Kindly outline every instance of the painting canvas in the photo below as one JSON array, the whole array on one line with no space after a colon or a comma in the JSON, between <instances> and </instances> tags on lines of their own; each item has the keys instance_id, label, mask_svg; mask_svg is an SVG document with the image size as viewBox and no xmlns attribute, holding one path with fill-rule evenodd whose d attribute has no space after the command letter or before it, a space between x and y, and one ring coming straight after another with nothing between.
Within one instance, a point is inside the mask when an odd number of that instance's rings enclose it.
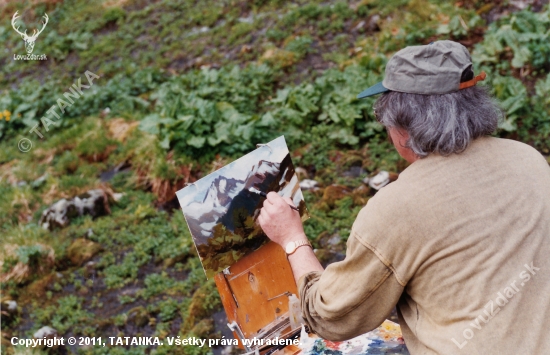
<instances>
[{"instance_id":1,"label":"painting canvas","mask_svg":"<svg viewBox=\"0 0 550 355\"><path fill-rule=\"evenodd\" d=\"M178 199L192 236L204 269L208 278L228 267L246 255L259 248L269 240L256 221L265 199L259 192L267 193L273 191L284 197L290 197L297 207L304 222L309 216L284 137L281 136L246 155L177 192Z\"/></svg>"}]
</instances>

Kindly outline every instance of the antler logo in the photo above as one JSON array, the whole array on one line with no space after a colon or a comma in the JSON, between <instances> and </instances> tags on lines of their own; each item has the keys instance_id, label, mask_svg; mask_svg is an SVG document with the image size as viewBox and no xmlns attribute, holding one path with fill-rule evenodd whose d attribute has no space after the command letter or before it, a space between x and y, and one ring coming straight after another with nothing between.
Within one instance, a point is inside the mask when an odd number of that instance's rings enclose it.
<instances>
[{"instance_id":1,"label":"antler logo","mask_svg":"<svg viewBox=\"0 0 550 355\"><path fill-rule=\"evenodd\" d=\"M28 54L32 53L34 48L35 42L38 36L45 28L47 24L49 19L46 13L43 17L44 20L42 29L38 30L34 28L32 36L27 36L26 29L24 33L19 31L19 27L16 28L15 21L21 17L17 17L18 13L17 10L12 19L11 24L14 29L23 39L25 43L25 47Z\"/></svg>"}]
</instances>

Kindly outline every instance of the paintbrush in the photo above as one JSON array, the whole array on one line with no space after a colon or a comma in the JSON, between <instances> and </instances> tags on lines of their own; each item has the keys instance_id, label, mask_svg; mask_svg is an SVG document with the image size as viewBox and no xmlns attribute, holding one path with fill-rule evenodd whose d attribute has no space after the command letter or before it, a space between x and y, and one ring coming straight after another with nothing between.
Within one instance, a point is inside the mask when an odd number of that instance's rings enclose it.
<instances>
[{"instance_id":1,"label":"paintbrush","mask_svg":"<svg viewBox=\"0 0 550 355\"><path fill-rule=\"evenodd\" d=\"M254 187L250 187L249 190L250 192L261 195L263 197L267 197L267 193L264 192L259 190ZM296 207L289 204L289 207L294 210L297 211L299 211L300 210Z\"/></svg>"}]
</instances>

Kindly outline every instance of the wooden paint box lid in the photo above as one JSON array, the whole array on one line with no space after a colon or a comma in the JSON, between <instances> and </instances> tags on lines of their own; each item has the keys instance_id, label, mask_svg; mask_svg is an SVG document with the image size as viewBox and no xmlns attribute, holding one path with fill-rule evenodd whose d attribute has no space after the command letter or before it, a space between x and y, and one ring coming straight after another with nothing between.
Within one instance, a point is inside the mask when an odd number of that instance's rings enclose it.
<instances>
[{"instance_id":1,"label":"wooden paint box lid","mask_svg":"<svg viewBox=\"0 0 550 355\"><path fill-rule=\"evenodd\" d=\"M289 296L293 294L298 296L297 288L291 268L285 252L280 246L270 241L257 250L243 258L225 270L214 277L230 325L236 339L239 339L240 347L249 351L260 347L245 347L240 339L272 339L276 337L283 337L294 331L290 326L289 317Z\"/></svg>"}]
</instances>

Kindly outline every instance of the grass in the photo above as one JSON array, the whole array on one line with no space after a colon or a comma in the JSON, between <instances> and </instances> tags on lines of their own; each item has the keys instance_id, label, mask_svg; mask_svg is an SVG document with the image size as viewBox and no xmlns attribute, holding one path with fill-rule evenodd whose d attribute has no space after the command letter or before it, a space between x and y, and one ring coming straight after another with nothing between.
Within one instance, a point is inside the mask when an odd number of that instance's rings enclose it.
<instances>
[{"instance_id":1,"label":"grass","mask_svg":"<svg viewBox=\"0 0 550 355\"><path fill-rule=\"evenodd\" d=\"M548 38L549 7L512 12L492 22L492 13L504 10L490 2L451 3L437 0L359 1L218 1L214 2L129 0L92 2L78 1L12 2L0 6L0 38L7 48L0 55L0 236L0 260L2 272L2 297L17 300L21 313L3 332L26 335L46 324L61 332L94 336L132 335L221 337L211 318L222 307L212 280L207 282L184 219L173 200L175 191L215 170L254 148L255 144L285 134L295 166L303 168L302 177L318 180L320 190L303 192L312 217L305 225L306 232L327 262L332 252L326 247L328 239L338 236L337 252L342 250L356 215L374 193L360 181L384 169L397 174L407 167L387 140L385 129L372 118L372 99L357 101L355 94L382 79L387 58L405 45L425 44L437 39L459 40L471 50L476 69L488 72L487 84L508 114L497 135L528 142L548 157L550 137ZM66 228L47 232L37 225L42 211L63 197L68 199L95 188L124 193L118 202L111 201L111 214L100 218L79 217ZM27 132L86 69L101 76L41 139ZM23 42L10 27L9 19L16 10L25 14L22 21L31 28L43 13L48 13L51 22L38 39L34 53L46 53L49 61L40 63L12 61L11 53L24 53ZM86 354L207 354L211 349L161 346L154 350L142 347L81 349ZM77 240L103 248L77 266L70 260ZM16 148L19 138L32 138L35 148L25 155ZM107 182L103 173L121 169ZM24 354L22 349L8 347L7 353ZM141 317L137 327L130 327L133 317Z\"/></svg>"}]
</instances>

